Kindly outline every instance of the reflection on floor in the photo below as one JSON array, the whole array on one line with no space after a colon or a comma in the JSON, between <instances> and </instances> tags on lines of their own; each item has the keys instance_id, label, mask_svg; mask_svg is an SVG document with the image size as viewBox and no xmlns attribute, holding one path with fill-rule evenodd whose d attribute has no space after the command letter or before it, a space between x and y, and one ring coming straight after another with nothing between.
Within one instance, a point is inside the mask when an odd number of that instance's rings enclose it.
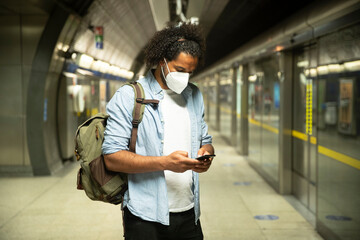
<instances>
[{"instance_id":1,"label":"reflection on floor","mask_svg":"<svg viewBox=\"0 0 360 240\"><path fill-rule=\"evenodd\" d=\"M217 132L212 131L217 156L208 172L200 175L201 209L202 213L201 218L204 234L206 240L231 240L240 239L297 240L322 239L313 228L285 199L274 191L248 164L244 159L235 153L234 149L217 136ZM84 192L76 190L76 175L78 163L70 164L60 173L51 177L17 178L0 178L0 239L122 239L122 230L121 213L118 206L92 201L85 196Z\"/></svg>"}]
</instances>

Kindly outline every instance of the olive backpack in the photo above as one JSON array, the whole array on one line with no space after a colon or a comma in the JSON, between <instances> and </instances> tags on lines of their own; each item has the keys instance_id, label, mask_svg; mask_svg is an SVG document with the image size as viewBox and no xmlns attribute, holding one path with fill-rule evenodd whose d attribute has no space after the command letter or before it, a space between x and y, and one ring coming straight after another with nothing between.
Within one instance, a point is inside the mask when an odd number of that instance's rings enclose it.
<instances>
[{"instance_id":1,"label":"olive backpack","mask_svg":"<svg viewBox=\"0 0 360 240\"><path fill-rule=\"evenodd\" d=\"M78 161L80 161L80 167L77 178L77 189L84 190L87 196L93 200L106 202L114 204L122 204L123 196L127 189L127 174L125 173L115 172L107 170L102 153L102 144L104 140L104 133L106 126L107 120L109 116L107 114L99 113L90 118L78 127L75 138L75 154ZM157 105L160 101L156 100L146 100L144 91L140 83L136 82L126 84L133 87L135 94L131 136L128 150L135 153L138 126L142 120L146 103L147 104L153 104Z\"/></svg>"}]
</instances>

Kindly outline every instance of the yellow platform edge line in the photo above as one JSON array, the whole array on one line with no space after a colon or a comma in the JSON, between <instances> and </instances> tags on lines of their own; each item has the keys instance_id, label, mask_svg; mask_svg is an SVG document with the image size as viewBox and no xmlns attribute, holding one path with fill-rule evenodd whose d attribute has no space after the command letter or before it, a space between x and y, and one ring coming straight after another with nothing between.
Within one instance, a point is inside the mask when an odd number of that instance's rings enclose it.
<instances>
[{"instance_id":1,"label":"yellow platform edge line","mask_svg":"<svg viewBox=\"0 0 360 240\"><path fill-rule=\"evenodd\" d=\"M279 130L278 129L271 126L263 123L262 126L263 128L276 134L279 134Z\"/></svg>"},{"instance_id":2,"label":"yellow platform edge line","mask_svg":"<svg viewBox=\"0 0 360 240\"><path fill-rule=\"evenodd\" d=\"M249 122L253 124L261 127L265 129L274 133L279 134L279 130L278 129L266 124L260 122L256 120L249 118Z\"/></svg>"},{"instance_id":3,"label":"yellow platform edge line","mask_svg":"<svg viewBox=\"0 0 360 240\"><path fill-rule=\"evenodd\" d=\"M308 141L308 136L305 134L301 132L294 130L292 130L292 136L304 141Z\"/></svg>"},{"instance_id":4,"label":"yellow platform edge line","mask_svg":"<svg viewBox=\"0 0 360 240\"><path fill-rule=\"evenodd\" d=\"M360 170L360 161L356 159L346 155L340 153L327 148L319 145L318 148L318 152L324 155L334 159L348 165Z\"/></svg>"},{"instance_id":5,"label":"yellow platform edge line","mask_svg":"<svg viewBox=\"0 0 360 240\"><path fill-rule=\"evenodd\" d=\"M341 162L345 164L360 170L360 160L351 157L341 153L332 150L327 148L320 145L318 145L318 152L333 159ZM308 137L306 134L299 132L295 130L292 130L292 136L304 141L308 141ZM315 145L317 144L317 138L312 136L310 136L310 142ZM251 120L250 122L255 124L261 127L261 123L255 120ZM262 127L264 127L263 123Z\"/></svg>"},{"instance_id":6,"label":"yellow platform edge line","mask_svg":"<svg viewBox=\"0 0 360 240\"><path fill-rule=\"evenodd\" d=\"M305 134L295 130L292 130L292 136L304 141L308 141L308 135ZM316 137L310 136L310 143L316 145L317 143L317 139Z\"/></svg>"},{"instance_id":7,"label":"yellow platform edge line","mask_svg":"<svg viewBox=\"0 0 360 240\"><path fill-rule=\"evenodd\" d=\"M258 121L254 119L250 118L249 117L248 121L253 124L259 126L261 126L261 123Z\"/></svg>"},{"instance_id":8,"label":"yellow platform edge line","mask_svg":"<svg viewBox=\"0 0 360 240\"><path fill-rule=\"evenodd\" d=\"M220 111L223 112L230 114L232 114L232 113L231 109L222 107L220 105Z\"/></svg>"},{"instance_id":9,"label":"yellow platform edge line","mask_svg":"<svg viewBox=\"0 0 360 240\"><path fill-rule=\"evenodd\" d=\"M333 159L341 162L345 164L353 167L360 170L360 160L358 160L349 156L340 153L327 148L320 145L318 145L318 152ZM317 143L317 138L312 136L308 137L309 136L301 132L294 130L292 130L292 136L299 139L304 141L308 141L310 137L310 143L316 145ZM278 129L266 124L260 122L254 119L249 118L249 123L259 126L265 129L274 133L279 134L279 130ZM240 117L240 114L237 116Z\"/></svg>"}]
</instances>

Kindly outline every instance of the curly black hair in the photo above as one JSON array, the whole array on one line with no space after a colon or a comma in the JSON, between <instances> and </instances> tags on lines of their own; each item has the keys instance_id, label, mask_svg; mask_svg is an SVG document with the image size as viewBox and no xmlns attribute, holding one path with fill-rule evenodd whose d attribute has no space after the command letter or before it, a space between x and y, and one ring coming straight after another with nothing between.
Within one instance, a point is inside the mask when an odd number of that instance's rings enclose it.
<instances>
[{"instance_id":1,"label":"curly black hair","mask_svg":"<svg viewBox=\"0 0 360 240\"><path fill-rule=\"evenodd\" d=\"M202 29L199 25L196 25L188 23L185 23L180 26L170 26L163 29L155 33L153 37L150 40L145 50L145 61L148 68L150 68L158 64L164 58L170 61L177 58L178 55L182 52L189 54L194 57L198 57L198 62L201 66L204 62L204 58L206 47L205 40Z\"/></svg>"}]
</instances>

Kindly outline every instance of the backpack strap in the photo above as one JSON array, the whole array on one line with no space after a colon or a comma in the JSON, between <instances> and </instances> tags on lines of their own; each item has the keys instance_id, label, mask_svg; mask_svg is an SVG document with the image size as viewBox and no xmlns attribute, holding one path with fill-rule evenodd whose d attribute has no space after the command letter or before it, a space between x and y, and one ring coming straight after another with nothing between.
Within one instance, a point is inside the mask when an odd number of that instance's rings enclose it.
<instances>
[{"instance_id":1,"label":"backpack strap","mask_svg":"<svg viewBox=\"0 0 360 240\"><path fill-rule=\"evenodd\" d=\"M143 88L140 83L136 82L132 82L128 84L128 85L132 86L135 94L133 115L132 126L131 136L130 140L129 149L130 151L135 153L136 149L136 144L138 127L140 123L142 120L145 108L145 104L153 104L158 105L159 101L160 100L149 99L145 99L145 93Z\"/></svg>"}]
</instances>

